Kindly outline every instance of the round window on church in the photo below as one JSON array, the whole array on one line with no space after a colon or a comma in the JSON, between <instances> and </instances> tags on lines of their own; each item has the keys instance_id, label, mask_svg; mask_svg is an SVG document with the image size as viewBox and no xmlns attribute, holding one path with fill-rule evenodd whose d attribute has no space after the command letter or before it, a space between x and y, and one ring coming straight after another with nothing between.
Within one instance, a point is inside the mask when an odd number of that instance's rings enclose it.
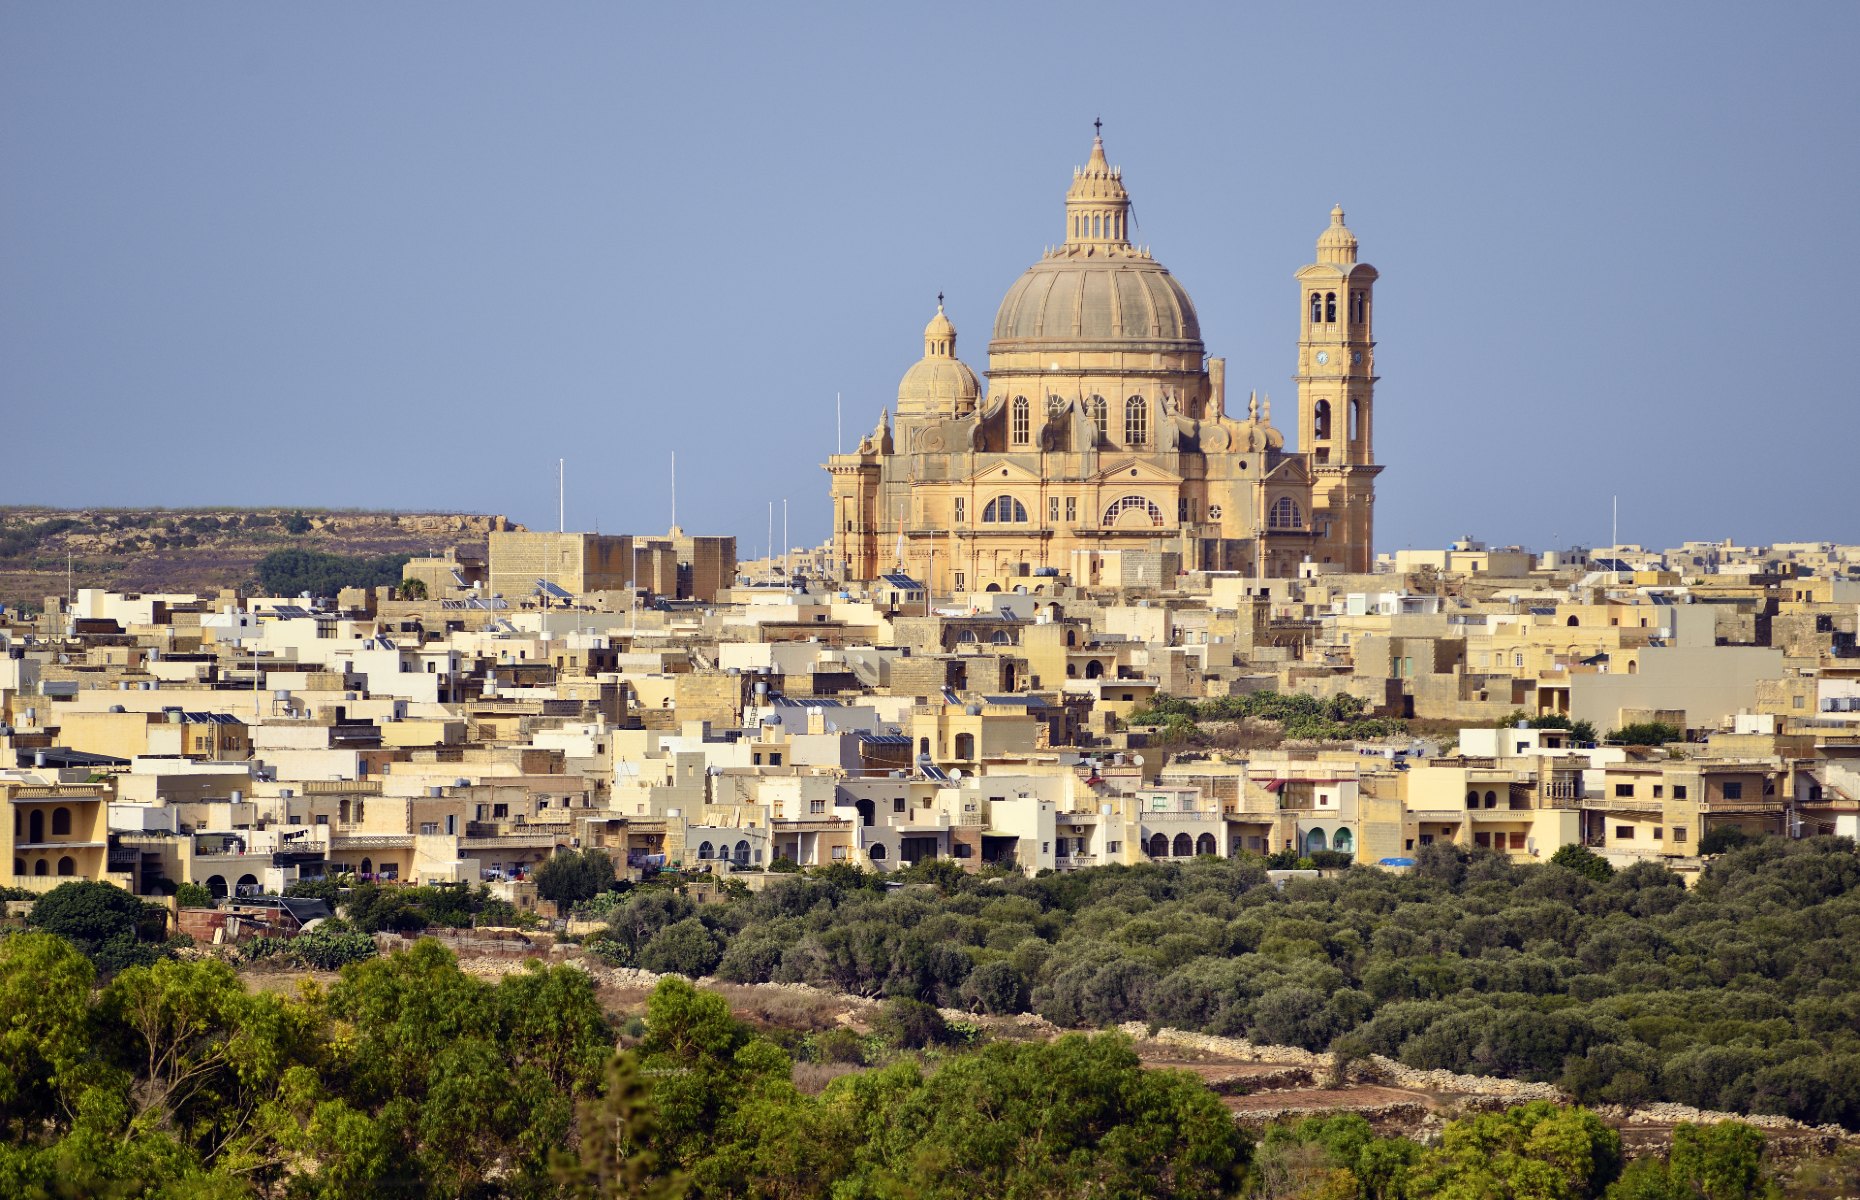
<instances>
[{"instance_id":1,"label":"round window on church","mask_svg":"<svg viewBox=\"0 0 1860 1200\"><path fill-rule=\"evenodd\" d=\"M1240 460L1238 464L1238 470L1244 471L1248 469L1248 464L1246 460Z\"/></svg>"},{"instance_id":2,"label":"round window on church","mask_svg":"<svg viewBox=\"0 0 1860 1200\"><path fill-rule=\"evenodd\" d=\"M1208 509L1208 518L1212 521L1219 521L1222 517L1222 507L1218 504L1211 504Z\"/></svg>"}]
</instances>

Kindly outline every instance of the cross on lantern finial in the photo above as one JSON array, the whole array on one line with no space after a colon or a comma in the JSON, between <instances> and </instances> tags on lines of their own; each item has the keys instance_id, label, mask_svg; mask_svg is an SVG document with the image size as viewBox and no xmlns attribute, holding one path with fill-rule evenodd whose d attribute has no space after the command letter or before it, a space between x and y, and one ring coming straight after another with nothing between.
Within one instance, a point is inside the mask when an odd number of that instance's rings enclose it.
<instances>
[{"instance_id":1,"label":"cross on lantern finial","mask_svg":"<svg viewBox=\"0 0 1860 1200\"><path fill-rule=\"evenodd\" d=\"M937 300L939 311L944 307L944 293L940 290L937 295Z\"/></svg>"},{"instance_id":2,"label":"cross on lantern finial","mask_svg":"<svg viewBox=\"0 0 1860 1200\"><path fill-rule=\"evenodd\" d=\"M1102 122L1101 118L1096 118L1094 121L1095 136L1101 137Z\"/></svg>"}]
</instances>

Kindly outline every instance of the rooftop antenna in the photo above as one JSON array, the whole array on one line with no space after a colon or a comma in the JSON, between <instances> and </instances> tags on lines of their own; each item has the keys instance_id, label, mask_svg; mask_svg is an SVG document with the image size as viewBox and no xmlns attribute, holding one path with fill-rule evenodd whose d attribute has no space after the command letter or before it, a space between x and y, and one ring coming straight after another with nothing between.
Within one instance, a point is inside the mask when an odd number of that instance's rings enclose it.
<instances>
[{"instance_id":1,"label":"rooftop antenna","mask_svg":"<svg viewBox=\"0 0 1860 1200\"><path fill-rule=\"evenodd\" d=\"M765 543L769 560L769 568L773 570L773 502L771 499L768 503L768 524L767 539Z\"/></svg>"},{"instance_id":2,"label":"rooftop antenna","mask_svg":"<svg viewBox=\"0 0 1860 1200\"><path fill-rule=\"evenodd\" d=\"M1613 512L1611 528L1611 551L1614 569L1611 573L1611 584L1618 584L1619 580L1620 550L1618 535L1618 522L1619 512L1618 493L1613 498Z\"/></svg>"},{"instance_id":3,"label":"rooftop antenna","mask_svg":"<svg viewBox=\"0 0 1860 1200\"><path fill-rule=\"evenodd\" d=\"M792 580L792 574L790 558L791 552L788 523L788 500L784 497L783 504L783 531L784 543L783 564L784 580Z\"/></svg>"},{"instance_id":4,"label":"rooftop antenna","mask_svg":"<svg viewBox=\"0 0 1860 1200\"><path fill-rule=\"evenodd\" d=\"M676 454L674 450L669 453L671 458L670 473L671 499L671 525L673 529L677 529L678 523L676 504Z\"/></svg>"},{"instance_id":5,"label":"rooftop antenna","mask_svg":"<svg viewBox=\"0 0 1860 1200\"><path fill-rule=\"evenodd\" d=\"M842 398L842 393L836 391L836 454L843 454Z\"/></svg>"},{"instance_id":6,"label":"rooftop antenna","mask_svg":"<svg viewBox=\"0 0 1860 1200\"><path fill-rule=\"evenodd\" d=\"M558 458L558 532L565 532L565 459Z\"/></svg>"}]
</instances>

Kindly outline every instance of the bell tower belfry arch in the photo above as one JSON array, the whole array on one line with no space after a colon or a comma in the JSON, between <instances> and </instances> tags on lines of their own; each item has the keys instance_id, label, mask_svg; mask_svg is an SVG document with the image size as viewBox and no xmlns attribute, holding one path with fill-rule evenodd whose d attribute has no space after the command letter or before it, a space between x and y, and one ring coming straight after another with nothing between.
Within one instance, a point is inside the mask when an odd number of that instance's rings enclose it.
<instances>
[{"instance_id":1,"label":"bell tower belfry arch","mask_svg":"<svg viewBox=\"0 0 1860 1200\"><path fill-rule=\"evenodd\" d=\"M1298 390L1298 450L1306 456L1314 480L1312 521L1322 559L1342 564L1347 571L1366 573L1373 568L1374 477L1383 469L1376 464L1373 447L1374 342L1373 333L1375 267L1357 261L1358 246L1339 205L1331 211L1331 223L1316 242L1316 261L1297 272L1300 300L1298 372L1293 378Z\"/></svg>"}]
</instances>

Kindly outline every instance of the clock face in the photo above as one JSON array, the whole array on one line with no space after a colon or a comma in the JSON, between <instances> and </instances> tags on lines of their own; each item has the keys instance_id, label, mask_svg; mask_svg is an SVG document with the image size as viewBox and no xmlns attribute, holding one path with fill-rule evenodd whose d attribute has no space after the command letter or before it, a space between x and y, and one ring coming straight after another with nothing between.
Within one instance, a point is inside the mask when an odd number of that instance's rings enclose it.
<instances>
[{"instance_id":1,"label":"clock face","mask_svg":"<svg viewBox=\"0 0 1860 1200\"><path fill-rule=\"evenodd\" d=\"M1362 360L1362 353L1359 351L1352 354L1352 364L1360 364Z\"/></svg>"},{"instance_id":2,"label":"clock face","mask_svg":"<svg viewBox=\"0 0 1860 1200\"><path fill-rule=\"evenodd\" d=\"M1316 362L1321 365L1328 363L1328 354L1324 351L1319 351L1316 355Z\"/></svg>"}]
</instances>

